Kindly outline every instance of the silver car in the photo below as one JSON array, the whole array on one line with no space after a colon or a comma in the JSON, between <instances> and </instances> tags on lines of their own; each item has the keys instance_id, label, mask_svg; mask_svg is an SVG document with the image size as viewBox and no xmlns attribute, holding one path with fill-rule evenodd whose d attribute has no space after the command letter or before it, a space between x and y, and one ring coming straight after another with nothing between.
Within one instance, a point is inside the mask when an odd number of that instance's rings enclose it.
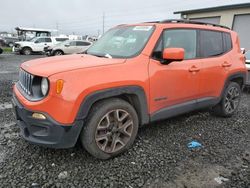
<instances>
[{"instance_id":1,"label":"silver car","mask_svg":"<svg viewBox=\"0 0 250 188\"><path fill-rule=\"evenodd\" d=\"M250 50L245 53L246 61L246 66L248 70L247 80L246 85L249 86L250 86Z\"/></svg>"},{"instance_id":2,"label":"silver car","mask_svg":"<svg viewBox=\"0 0 250 188\"><path fill-rule=\"evenodd\" d=\"M93 43L88 41L74 40L69 40L65 41L56 45L57 46L45 48L44 50L46 54L46 55L51 56L63 55L70 54L81 53L87 50L92 44Z\"/></svg>"}]
</instances>

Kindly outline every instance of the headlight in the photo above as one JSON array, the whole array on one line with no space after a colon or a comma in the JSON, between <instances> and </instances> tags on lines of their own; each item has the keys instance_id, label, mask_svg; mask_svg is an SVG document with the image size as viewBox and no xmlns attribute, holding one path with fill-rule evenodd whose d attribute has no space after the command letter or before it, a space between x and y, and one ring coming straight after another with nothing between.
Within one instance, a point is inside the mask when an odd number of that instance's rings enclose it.
<instances>
[{"instance_id":1,"label":"headlight","mask_svg":"<svg viewBox=\"0 0 250 188\"><path fill-rule=\"evenodd\" d=\"M41 91L43 95L43 96L47 95L49 88L49 83L47 78L42 78L41 83Z\"/></svg>"}]
</instances>

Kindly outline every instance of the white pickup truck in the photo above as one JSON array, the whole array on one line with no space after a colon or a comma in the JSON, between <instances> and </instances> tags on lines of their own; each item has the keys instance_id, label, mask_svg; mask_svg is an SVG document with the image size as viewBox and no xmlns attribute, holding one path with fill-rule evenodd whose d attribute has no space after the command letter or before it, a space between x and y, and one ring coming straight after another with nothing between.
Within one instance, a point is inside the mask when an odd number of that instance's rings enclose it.
<instances>
[{"instance_id":1,"label":"white pickup truck","mask_svg":"<svg viewBox=\"0 0 250 188\"><path fill-rule=\"evenodd\" d=\"M69 39L65 37L36 37L29 41L25 41L15 42L15 44L13 47L13 52L16 52L25 55L29 55L36 52L43 52L45 47L49 46L52 47L61 42L62 42Z\"/></svg>"}]
</instances>

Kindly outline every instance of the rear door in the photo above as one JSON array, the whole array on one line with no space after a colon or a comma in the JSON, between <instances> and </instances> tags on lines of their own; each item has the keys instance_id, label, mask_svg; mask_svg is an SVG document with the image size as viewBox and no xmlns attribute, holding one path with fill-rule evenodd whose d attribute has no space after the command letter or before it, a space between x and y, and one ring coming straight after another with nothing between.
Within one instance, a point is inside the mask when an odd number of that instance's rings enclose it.
<instances>
[{"instance_id":1,"label":"rear door","mask_svg":"<svg viewBox=\"0 0 250 188\"><path fill-rule=\"evenodd\" d=\"M201 83L200 88L200 92L203 98L218 97L221 93L224 86L225 81L231 66L232 66L232 62L229 51L232 49L232 45L230 33L227 33L218 31L204 30L199 30L199 55L201 59L201 64L202 68L200 72Z\"/></svg>"},{"instance_id":2,"label":"rear door","mask_svg":"<svg viewBox=\"0 0 250 188\"><path fill-rule=\"evenodd\" d=\"M64 49L64 53L66 54L70 54L77 53L77 50L76 41L71 41L70 40L69 45L65 45Z\"/></svg>"}]
</instances>

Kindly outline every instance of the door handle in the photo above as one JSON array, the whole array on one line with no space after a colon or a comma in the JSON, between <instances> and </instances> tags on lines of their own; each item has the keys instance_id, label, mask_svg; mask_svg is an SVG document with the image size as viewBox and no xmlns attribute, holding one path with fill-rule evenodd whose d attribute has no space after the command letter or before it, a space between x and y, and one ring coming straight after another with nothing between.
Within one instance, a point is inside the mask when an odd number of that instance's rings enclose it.
<instances>
[{"instance_id":1,"label":"door handle","mask_svg":"<svg viewBox=\"0 0 250 188\"><path fill-rule=\"evenodd\" d=\"M190 69L189 67L189 72L199 72L201 70L199 68L194 65L194 67L193 65Z\"/></svg>"},{"instance_id":2,"label":"door handle","mask_svg":"<svg viewBox=\"0 0 250 188\"><path fill-rule=\"evenodd\" d=\"M231 67L232 65L232 64L227 62L226 60L222 65L222 67Z\"/></svg>"}]
</instances>

